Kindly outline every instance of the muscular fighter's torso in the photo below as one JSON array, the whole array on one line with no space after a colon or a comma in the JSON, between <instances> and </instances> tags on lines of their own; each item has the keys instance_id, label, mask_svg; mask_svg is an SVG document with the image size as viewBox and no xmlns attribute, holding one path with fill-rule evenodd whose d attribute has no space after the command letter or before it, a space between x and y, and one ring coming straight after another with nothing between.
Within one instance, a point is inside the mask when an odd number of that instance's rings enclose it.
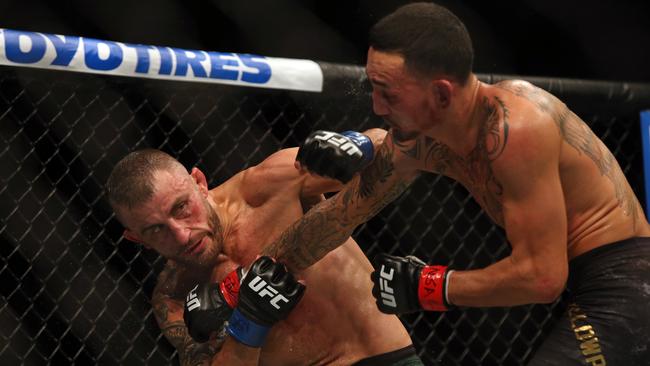
<instances>
[{"instance_id":1,"label":"muscular fighter's torso","mask_svg":"<svg viewBox=\"0 0 650 366\"><path fill-rule=\"evenodd\" d=\"M306 286L305 296L286 320L274 325L262 349L260 365L348 365L359 359L405 347L411 343L407 333L396 317L382 314L378 311L371 295L371 283L368 277L372 268L364 254L353 240L349 239L346 243L306 270L295 274ZM286 228L303 214L297 182L277 186L277 191L270 192L264 186L273 183L257 179L256 175L243 172L211 191L210 195L224 227L224 254L209 275L205 274L200 279L193 275L192 281L178 281L177 300L183 299L193 281L219 281L228 273L240 265L249 265L263 249L281 234Z\"/></svg>"},{"instance_id":2,"label":"muscular fighter's torso","mask_svg":"<svg viewBox=\"0 0 650 366\"><path fill-rule=\"evenodd\" d=\"M507 149L527 148L508 144L509 136L528 122L530 118L544 117L549 128L557 129L557 141L550 141L560 148L559 168L562 189L565 201L568 229L568 257L572 258L598 246L634 236L650 236L650 228L644 218L641 207L613 155L584 122L554 96L526 82L506 81L493 86L482 84L479 109L482 115L475 146L468 155L462 156L435 140L425 136L418 138L417 142L406 142L398 149L419 161L423 170L441 173L458 181L467 189L490 217L500 226L504 225L501 201L502 187L490 164ZM522 176L522 180L535 178Z\"/></svg>"}]
</instances>

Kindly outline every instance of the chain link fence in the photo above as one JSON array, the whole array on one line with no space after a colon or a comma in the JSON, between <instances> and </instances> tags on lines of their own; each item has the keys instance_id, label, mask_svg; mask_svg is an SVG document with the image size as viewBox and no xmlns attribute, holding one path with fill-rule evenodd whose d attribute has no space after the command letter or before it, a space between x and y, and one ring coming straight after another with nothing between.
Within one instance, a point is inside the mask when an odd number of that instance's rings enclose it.
<instances>
[{"instance_id":1,"label":"chain link fence","mask_svg":"<svg viewBox=\"0 0 650 366\"><path fill-rule=\"evenodd\" d=\"M121 78L7 67L0 68L0 246L0 365L80 364L127 365L178 363L175 351L160 334L148 301L163 261L157 255L121 238L122 230L103 197L103 185L113 165L131 149L157 147L178 158L186 167L197 166L206 172L211 188L242 169L254 165L281 147L297 146L313 129L359 130L383 125L371 112L369 96L361 68L325 65L340 72L329 80L322 94ZM509 254L503 232L492 224L464 189L445 177L423 175L404 195L355 232L356 239L370 258L380 251L401 255L414 254L431 263L448 263L457 268L481 268ZM443 314L433 313L414 314L402 317L425 364L438 360L442 365L524 365L564 307L561 300L554 304L487 309L457 309ZM643 195L641 144L639 135L637 95L629 96L629 89L612 84L606 104L588 96L592 89L539 78L538 82L559 95L584 118L613 151L640 199ZM482 76L483 80L494 81L498 77Z\"/></svg>"}]
</instances>

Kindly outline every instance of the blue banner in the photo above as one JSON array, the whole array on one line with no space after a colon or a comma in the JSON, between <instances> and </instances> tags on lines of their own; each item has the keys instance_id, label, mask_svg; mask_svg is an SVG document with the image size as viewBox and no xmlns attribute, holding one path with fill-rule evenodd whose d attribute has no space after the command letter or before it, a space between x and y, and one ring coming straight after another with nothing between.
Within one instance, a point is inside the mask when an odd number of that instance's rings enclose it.
<instances>
[{"instance_id":1,"label":"blue banner","mask_svg":"<svg viewBox=\"0 0 650 366\"><path fill-rule=\"evenodd\" d=\"M650 110L646 110L641 112L641 131L642 141L643 155L644 173L645 187L646 209L646 215L650 221Z\"/></svg>"}]
</instances>

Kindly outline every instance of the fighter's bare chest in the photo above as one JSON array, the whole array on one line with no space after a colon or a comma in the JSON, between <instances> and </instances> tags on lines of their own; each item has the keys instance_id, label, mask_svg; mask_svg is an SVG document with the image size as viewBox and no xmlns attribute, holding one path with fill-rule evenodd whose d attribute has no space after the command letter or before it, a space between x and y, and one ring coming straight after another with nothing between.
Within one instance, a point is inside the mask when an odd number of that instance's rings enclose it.
<instances>
[{"instance_id":1,"label":"fighter's bare chest","mask_svg":"<svg viewBox=\"0 0 650 366\"><path fill-rule=\"evenodd\" d=\"M466 156L460 156L446 147L435 146L436 152L426 154L423 163L426 171L444 175L461 184L472 196L476 201L497 224L503 225L502 200L503 188L493 169L492 164L495 157L490 152L484 144L477 144L477 147Z\"/></svg>"}]
</instances>

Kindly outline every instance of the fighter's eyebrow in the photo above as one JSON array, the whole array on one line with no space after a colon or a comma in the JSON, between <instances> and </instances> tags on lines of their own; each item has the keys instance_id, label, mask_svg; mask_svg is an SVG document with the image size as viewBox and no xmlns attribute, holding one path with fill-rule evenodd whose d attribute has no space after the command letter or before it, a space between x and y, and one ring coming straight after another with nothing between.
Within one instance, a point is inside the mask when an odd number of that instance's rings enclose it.
<instances>
[{"instance_id":1,"label":"fighter's eyebrow","mask_svg":"<svg viewBox=\"0 0 650 366\"><path fill-rule=\"evenodd\" d=\"M176 198L169 211L170 215L173 215L179 210L182 203L187 201L188 199L188 195L186 194L184 194Z\"/></svg>"},{"instance_id":2,"label":"fighter's eyebrow","mask_svg":"<svg viewBox=\"0 0 650 366\"><path fill-rule=\"evenodd\" d=\"M369 77L368 75L368 79L371 84L375 86L379 86L384 88L388 88L389 86L389 84L384 81L380 80L382 79L378 79L375 77Z\"/></svg>"},{"instance_id":3,"label":"fighter's eyebrow","mask_svg":"<svg viewBox=\"0 0 650 366\"><path fill-rule=\"evenodd\" d=\"M185 194L176 198L170 208L168 212L168 214L173 216L178 209L179 209L182 202L187 201L188 196L189 195ZM157 223L156 223L147 226L143 229L141 231L142 235L143 234L161 224Z\"/></svg>"},{"instance_id":4,"label":"fighter's eyebrow","mask_svg":"<svg viewBox=\"0 0 650 366\"><path fill-rule=\"evenodd\" d=\"M387 83L380 80L375 79L371 78L370 81L372 84L386 88L390 87L389 86Z\"/></svg>"}]
</instances>

